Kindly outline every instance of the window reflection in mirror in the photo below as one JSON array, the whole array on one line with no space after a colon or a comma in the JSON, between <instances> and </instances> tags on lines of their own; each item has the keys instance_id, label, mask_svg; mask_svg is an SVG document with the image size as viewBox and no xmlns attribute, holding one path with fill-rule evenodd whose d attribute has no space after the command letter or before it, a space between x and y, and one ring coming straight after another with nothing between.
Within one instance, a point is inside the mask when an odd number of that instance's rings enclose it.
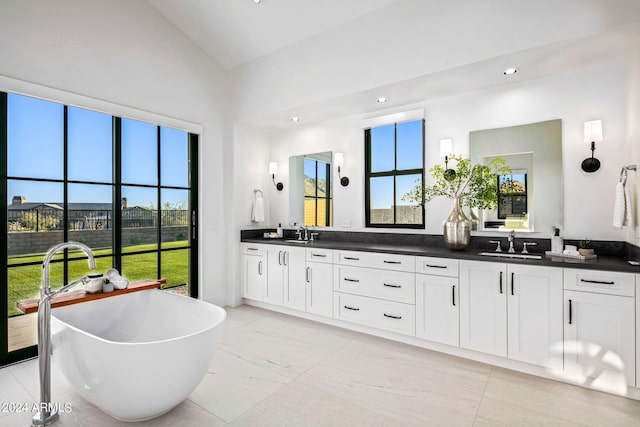
<instances>
[{"instance_id":1,"label":"window reflection in mirror","mask_svg":"<svg viewBox=\"0 0 640 427\"><path fill-rule=\"evenodd\" d=\"M300 225L316 227L333 226L333 204L332 183L333 179L332 170L332 152L323 152L290 157L289 163L290 179L290 214L291 222Z\"/></svg>"},{"instance_id":2,"label":"window reflection in mirror","mask_svg":"<svg viewBox=\"0 0 640 427\"><path fill-rule=\"evenodd\" d=\"M562 151L562 123L560 119L536 123L470 132L469 139L470 158L474 163L487 164L497 157L504 159L513 172L509 175L504 175L498 178L495 189L498 191L499 205L497 209L471 213L478 230L495 231L535 231L551 235L554 226L563 226Z\"/></svg>"}]
</instances>

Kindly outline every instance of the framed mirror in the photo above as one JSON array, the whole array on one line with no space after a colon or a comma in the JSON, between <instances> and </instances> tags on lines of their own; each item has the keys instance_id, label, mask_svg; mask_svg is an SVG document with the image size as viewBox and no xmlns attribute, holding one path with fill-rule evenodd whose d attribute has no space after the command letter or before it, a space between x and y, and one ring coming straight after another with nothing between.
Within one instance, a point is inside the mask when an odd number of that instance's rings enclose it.
<instances>
[{"instance_id":1,"label":"framed mirror","mask_svg":"<svg viewBox=\"0 0 640 427\"><path fill-rule=\"evenodd\" d=\"M290 157L289 162L290 186L290 222L307 227L328 227L333 225L333 191L332 152L324 152L300 155Z\"/></svg>"},{"instance_id":2,"label":"framed mirror","mask_svg":"<svg viewBox=\"0 0 640 427\"><path fill-rule=\"evenodd\" d=\"M511 169L511 174L499 176L496 183L498 194L498 209L472 212L478 230L491 231L507 231L551 233L554 226L562 226L564 210L563 204L562 137L561 119L515 126L469 132L470 157L473 163L487 164L497 157L503 158Z\"/></svg>"}]
</instances>

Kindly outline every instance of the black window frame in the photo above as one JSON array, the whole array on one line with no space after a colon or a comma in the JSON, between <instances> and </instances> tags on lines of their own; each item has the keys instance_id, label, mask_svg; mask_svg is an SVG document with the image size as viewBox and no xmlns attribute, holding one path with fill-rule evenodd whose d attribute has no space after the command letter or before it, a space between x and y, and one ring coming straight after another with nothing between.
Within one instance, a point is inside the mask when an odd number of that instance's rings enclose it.
<instances>
[{"instance_id":1,"label":"black window frame","mask_svg":"<svg viewBox=\"0 0 640 427\"><path fill-rule=\"evenodd\" d=\"M162 266L161 261L162 253L178 250L189 250L189 296L198 299L199 254L197 218L198 212L198 157L199 135L186 131L188 140L189 160L188 170L189 176L187 187L166 186L161 184L160 175L161 154L158 150L158 181L156 185L139 185L123 183L121 177L122 168L121 125L123 117L107 112L102 113L111 116L112 124L113 174L111 183L68 179L68 111L70 104L41 98L35 95L15 94L59 104L63 106L64 116L63 158L64 164L63 177L59 179L39 178L12 176L8 175L8 104L9 92L0 91L0 219L6 230L0 236L0 300L0 367L37 356L37 344L9 351L8 320L8 284L9 269L42 264L39 262L30 262L9 264L7 247L8 243L8 182L14 180L55 183L63 185L63 225L63 240L68 241L69 224L68 217L68 188L70 184L106 185L112 186L112 253L96 257L112 257L112 266L122 272L122 257L147 253L157 253L157 272L160 279ZM163 248L161 238L157 242L157 248L145 251L127 252L123 250L121 234L122 216L121 204L122 196L122 187L131 185L156 189L158 196L158 217L161 218L160 196L162 189L189 190L189 229L188 244L178 248ZM64 256L54 261L64 263L64 281L68 284L68 263L76 259L65 251ZM169 126L152 124L157 127L158 147L160 143L160 128ZM159 237L162 230L162 221L157 221L157 232Z\"/></svg>"},{"instance_id":2,"label":"black window frame","mask_svg":"<svg viewBox=\"0 0 640 427\"><path fill-rule=\"evenodd\" d=\"M421 210L422 224L417 224L397 223L397 207L396 202L397 198L396 177L410 175L420 175L422 184L424 184L425 172L425 120L420 118L421 124L421 152L422 168L404 169L397 169L397 128L398 124L419 120L409 120L405 122L400 122L390 123L384 126L393 124L394 128L394 169L388 171L376 172L371 172L372 163L371 132L372 128L368 128L364 130L365 147L365 228L372 228L411 229L426 229L425 218L424 199L420 204ZM370 185L371 179L378 177L393 177L394 181L393 200L394 200L393 209L393 223L371 223L371 190Z\"/></svg>"}]
</instances>

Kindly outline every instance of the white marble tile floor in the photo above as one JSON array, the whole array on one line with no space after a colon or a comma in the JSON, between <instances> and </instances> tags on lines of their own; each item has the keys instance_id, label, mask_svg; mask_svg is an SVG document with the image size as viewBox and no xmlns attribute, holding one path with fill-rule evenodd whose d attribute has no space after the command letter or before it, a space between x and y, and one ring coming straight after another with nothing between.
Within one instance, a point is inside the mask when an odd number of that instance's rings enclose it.
<instances>
[{"instance_id":1,"label":"white marble tile floor","mask_svg":"<svg viewBox=\"0 0 640 427\"><path fill-rule=\"evenodd\" d=\"M227 309L228 314L223 341L205 378L188 399L164 416L142 423L121 423L109 417L74 393L64 379L54 372L52 382L53 401L70 403L71 412L62 414L57 426L305 426L558 426L571 425L594 426L640 426L640 402L495 367L249 306ZM0 402L33 404L38 395L37 361L32 360L0 369ZM0 411L0 426L29 426L32 412Z\"/></svg>"}]
</instances>

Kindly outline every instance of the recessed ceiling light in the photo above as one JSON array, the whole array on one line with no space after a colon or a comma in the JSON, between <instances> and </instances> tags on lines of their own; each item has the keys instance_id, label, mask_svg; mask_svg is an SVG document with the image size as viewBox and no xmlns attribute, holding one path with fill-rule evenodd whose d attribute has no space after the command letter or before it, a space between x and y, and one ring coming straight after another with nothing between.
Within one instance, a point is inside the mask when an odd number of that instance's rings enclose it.
<instances>
[{"instance_id":1,"label":"recessed ceiling light","mask_svg":"<svg viewBox=\"0 0 640 427\"><path fill-rule=\"evenodd\" d=\"M294 116L292 118L291 116L291 121L295 123L299 122L300 119L298 118L300 117Z\"/></svg>"},{"instance_id":2,"label":"recessed ceiling light","mask_svg":"<svg viewBox=\"0 0 640 427\"><path fill-rule=\"evenodd\" d=\"M385 97L379 97L377 100L378 103L385 103L389 100Z\"/></svg>"},{"instance_id":3,"label":"recessed ceiling light","mask_svg":"<svg viewBox=\"0 0 640 427\"><path fill-rule=\"evenodd\" d=\"M253 0L251 1L255 4L261 4L262 2L262 0Z\"/></svg>"},{"instance_id":4,"label":"recessed ceiling light","mask_svg":"<svg viewBox=\"0 0 640 427\"><path fill-rule=\"evenodd\" d=\"M512 75L517 73L518 71L518 69L514 67L512 67L505 69L503 72L504 75Z\"/></svg>"}]
</instances>

